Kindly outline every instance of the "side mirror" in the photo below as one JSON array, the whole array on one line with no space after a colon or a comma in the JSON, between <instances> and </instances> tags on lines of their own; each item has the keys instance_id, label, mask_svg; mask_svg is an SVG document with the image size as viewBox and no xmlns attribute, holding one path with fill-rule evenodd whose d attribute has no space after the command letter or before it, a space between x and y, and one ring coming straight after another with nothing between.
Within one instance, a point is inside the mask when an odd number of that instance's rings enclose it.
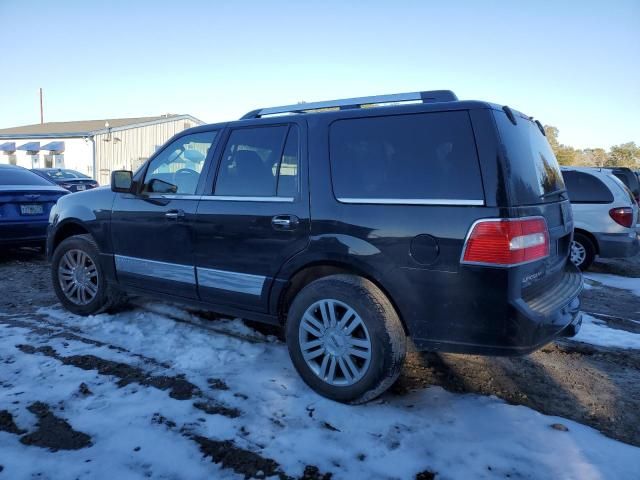
<instances>
[{"instance_id":1,"label":"side mirror","mask_svg":"<svg viewBox=\"0 0 640 480\"><path fill-rule=\"evenodd\" d=\"M126 193L130 193L132 188L133 180L133 174L131 171L123 170L117 170L112 172L111 177L111 189L113 192Z\"/></svg>"}]
</instances>

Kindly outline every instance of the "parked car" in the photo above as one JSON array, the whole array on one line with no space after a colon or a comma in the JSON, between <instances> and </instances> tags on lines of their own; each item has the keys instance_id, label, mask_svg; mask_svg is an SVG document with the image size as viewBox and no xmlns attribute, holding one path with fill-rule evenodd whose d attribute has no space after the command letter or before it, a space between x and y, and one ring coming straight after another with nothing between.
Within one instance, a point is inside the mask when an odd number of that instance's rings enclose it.
<instances>
[{"instance_id":1,"label":"parked car","mask_svg":"<svg viewBox=\"0 0 640 480\"><path fill-rule=\"evenodd\" d=\"M562 172L573 210L575 229L571 250L571 261L583 270L587 270L597 256L605 258L634 256L640 250L636 222L640 222L638 205L630 191L610 169L563 167Z\"/></svg>"},{"instance_id":2,"label":"parked car","mask_svg":"<svg viewBox=\"0 0 640 480\"><path fill-rule=\"evenodd\" d=\"M70 192L22 167L0 164L0 243L3 247L10 246L41 246L45 245L50 210L57 200Z\"/></svg>"},{"instance_id":3,"label":"parked car","mask_svg":"<svg viewBox=\"0 0 640 480\"><path fill-rule=\"evenodd\" d=\"M37 174L54 182L63 188L72 192L82 191L98 187L100 185L95 180L88 176L74 170L57 168L44 168L40 169L33 169L32 171Z\"/></svg>"},{"instance_id":4,"label":"parked car","mask_svg":"<svg viewBox=\"0 0 640 480\"><path fill-rule=\"evenodd\" d=\"M102 188L65 197L53 211L48 241L55 291L64 307L80 316L98 313L117 305L126 293L144 294L245 318L284 326L288 347L294 366L305 381L320 394L341 402L362 403L382 393L399 376L408 340L419 349L493 355L520 355L533 351L560 335L573 336L581 324L579 293L582 287L582 274L568 259L574 224L560 169L539 122L510 108L477 101L460 101L448 90L331 101L256 110L235 121L192 128L173 137L137 172L113 171L110 190Z\"/></svg>"},{"instance_id":5,"label":"parked car","mask_svg":"<svg viewBox=\"0 0 640 480\"><path fill-rule=\"evenodd\" d=\"M624 167L619 167L615 168L610 169L614 175L623 182L632 193L635 200L637 204L640 204L640 181L638 177L635 172L628 168Z\"/></svg>"}]
</instances>

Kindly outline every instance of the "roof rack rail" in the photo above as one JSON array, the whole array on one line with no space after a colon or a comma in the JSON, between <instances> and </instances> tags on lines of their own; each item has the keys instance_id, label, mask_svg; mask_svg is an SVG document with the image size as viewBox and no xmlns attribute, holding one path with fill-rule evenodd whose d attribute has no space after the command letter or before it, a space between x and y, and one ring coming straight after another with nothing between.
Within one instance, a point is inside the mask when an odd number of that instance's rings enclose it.
<instances>
[{"instance_id":1,"label":"roof rack rail","mask_svg":"<svg viewBox=\"0 0 640 480\"><path fill-rule=\"evenodd\" d=\"M378 104L417 101L424 103L449 102L458 100L457 96L450 90L436 90L432 91L428 91L393 94L335 100L316 102L266 108L254 110L244 115L241 119L250 119L259 118L264 116L291 113L305 113L315 110L335 108L341 109L339 110L360 108L364 105L373 105Z\"/></svg>"}]
</instances>

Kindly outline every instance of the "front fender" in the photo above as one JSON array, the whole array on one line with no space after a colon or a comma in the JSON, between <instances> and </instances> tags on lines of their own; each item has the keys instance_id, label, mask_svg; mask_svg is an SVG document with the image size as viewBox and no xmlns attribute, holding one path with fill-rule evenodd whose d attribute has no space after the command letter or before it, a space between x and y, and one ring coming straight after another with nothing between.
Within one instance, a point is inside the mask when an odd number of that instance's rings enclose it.
<instances>
[{"instance_id":1,"label":"front fender","mask_svg":"<svg viewBox=\"0 0 640 480\"><path fill-rule=\"evenodd\" d=\"M110 228L111 213L114 196L110 189L103 188L72 194L62 198L51 211L47 245L48 252L51 253L61 238L66 238L67 233L85 231L92 235L98 246L101 253L112 253L112 246Z\"/></svg>"}]
</instances>

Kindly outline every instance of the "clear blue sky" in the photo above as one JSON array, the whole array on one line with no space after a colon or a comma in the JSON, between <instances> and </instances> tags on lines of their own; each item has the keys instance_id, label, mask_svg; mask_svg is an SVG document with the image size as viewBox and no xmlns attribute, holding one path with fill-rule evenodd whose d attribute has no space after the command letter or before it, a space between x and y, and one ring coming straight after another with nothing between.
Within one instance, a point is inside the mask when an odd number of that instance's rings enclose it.
<instances>
[{"instance_id":1,"label":"clear blue sky","mask_svg":"<svg viewBox=\"0 0 640 480\"><path fill-rule=\"evenodd\" d=\"M507 104L560 129L560 141L578 147L606 147L628 141L640 142L640 0L578 1L381 1L175 1L54 1L0 0L0 128L39 122L38 87L45 88L45 122L180 113L188 113L208 122L236 119L248 110L263 106L346 97L431 89L453 89L461 99L478 99Z\"/></svg>"}]
</instances>

